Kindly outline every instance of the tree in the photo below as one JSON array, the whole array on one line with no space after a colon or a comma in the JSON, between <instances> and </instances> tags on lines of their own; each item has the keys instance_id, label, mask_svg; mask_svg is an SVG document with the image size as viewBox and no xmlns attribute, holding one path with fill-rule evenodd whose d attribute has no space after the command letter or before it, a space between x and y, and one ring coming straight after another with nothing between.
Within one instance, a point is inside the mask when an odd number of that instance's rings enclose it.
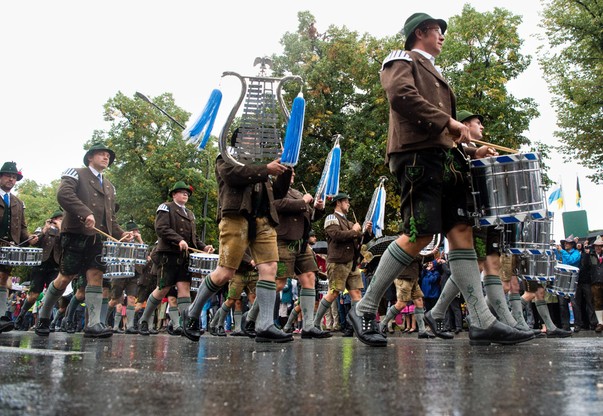
<instances>
[{"instance_id":1,"label":"tree","mask_svg":"<svg viewBox=\"0 0 603 416\"><path fill-rule=\"evenodd\" d=\"M561 141L560 151L570 159L579 159L586 167L594 170L594 174L588 177L596 183L603 183L603 16L603 3L597 0L551 0L542 2L544 6L542 26L549 45L543 45L539 51L539 57L553 97L553 103L557 111L558 129L555 134Z\"/></svg>"},{"instance_id":2,"label":"tree","mask_svg":"<svg viewBox=\"0 0 603 416\"><path fill-rule=\"evenodd\" d=\"M39 185L36 181L25 179L17 185L16 190L20 199L22 200L26 208L25 213L27 223L30 234L38 227L43 227L45 220L49 218L56 211L60 209L56 196L60 180L54 180L48 185Z\"/></svg>"},{"instance_id":3,"label":"tree","mask_svg":"<svg viewBox=\"0 0 603 416\"><path fill-rule=\"evenodd\" d=\"M192 186L194 190L188 204L196 216L199 236L206 229L205 239L208 244L216 244L217 240L216 214L217 188L213 168L217 150L214 142L210 142L203 151L199 151L194 144L186 142L180 137L181 129L153 107L141 100L130 98L118 92L115 97L108 100L104 107L104 118L112 124L108 131L95 131L86 148L93 142L102 142L116 152L116 161L108 170L107 174L116 187L119 206L117 216L121 225L132 219L139 225L145 241L155 242L154 222L156 210L159 204L169 199L168 191L175 182L181 180ZM153 99L154 103L178 120L186 121L190 115L175 105L172 96L167 93ZM207 214L203 211L206 195L208 203Z\"/></svg>"},{"instance_id":4,"label":"tree","mask_svg":"<svg viewBox=\"0 0 603 416\"><path fill-rule=\"evenodd\" d=\"M518 99L507 91L506 84L527 69L531 61L531 57L520 53L523 42L516 31L523 19L502 8L496 8L491 12L480 13L469 5L464 5L461 15L450 17L443 50L438 60L457 97L457 108L466 110L483 115L485 128L484 140L493 143L516 149L530 142L524 134L529 127L530 121L539 115L535 101L531 98Z\"/></svg>"},{"instance_id":5,"label":"tree","mask_svg":"<svg viewBox=\"0 0 603 416\"><path fill-rule=\"evenodd\" d=\"M313 193L320 178L326 157L333 146L333 135L340 134L344 137L340 142L342 153L340 189L351 195L358 220L362 223L374 189L377 185L379 176L386 175L388 171L383 161L387 136L388 107L385 95L380 85L379 74L382 60L395 45L395 39L379 40L367 34L361 35L344 27L331 26L323 33L314 33L311 29L315 20L310 11L298 12L299 23L297 32L288 32L280 39L285 51L282 55L272 57L275 75L281 75L289 72L302 77L306 83L304 92L307 102L304 132L300 161L296 169L296 183L303 183L309 192ZM389 181L388 186L388 214L394 218L400 203L395 191L395 181Z\"/></svg>"}]
</instances>

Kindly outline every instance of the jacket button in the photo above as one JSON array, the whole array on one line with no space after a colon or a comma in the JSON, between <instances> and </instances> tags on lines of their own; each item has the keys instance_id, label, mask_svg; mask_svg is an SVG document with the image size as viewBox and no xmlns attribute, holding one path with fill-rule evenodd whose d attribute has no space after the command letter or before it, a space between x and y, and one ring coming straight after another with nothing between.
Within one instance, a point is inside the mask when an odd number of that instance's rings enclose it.
<instances>
[{"instance_id":1,"label":"jacket button","mask_svg":"<svg viewBox=\"0 0 603 416\"><path fill-rule=\"evenodd\" d=\"M439 107L443 107L443 103L441 102L438 103Z\"/></svg>"},{"instance_id":2,"label":"jacket button","mask_svg":"<svg viewBox=\"0 0 603 416\"><path fill-rule=\"evenodd\" d=\"M435 87L439 87L440 85L437 81L435 84Z\"/></svg>"}]
</instances>

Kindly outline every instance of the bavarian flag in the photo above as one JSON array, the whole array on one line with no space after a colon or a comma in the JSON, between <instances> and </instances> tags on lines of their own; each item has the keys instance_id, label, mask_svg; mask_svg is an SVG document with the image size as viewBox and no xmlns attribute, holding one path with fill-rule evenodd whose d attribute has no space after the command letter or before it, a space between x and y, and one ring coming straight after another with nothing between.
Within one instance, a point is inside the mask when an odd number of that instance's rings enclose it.
<instances>
[{"instance_id":1,"label":"bavarian flag","mask_svg":"<svg viewBox=\"0 0 603 416\"><path fill-rule=\"evenodd\" d=\"M581 195L580 188L579 179L577 176L576 189L576 205L577 207L581 207Z\"/></svg>"},{"instance_id":2,"label":"bavarian flag","mask_svg":"<svg viewBox=\"0 0 603 416\"><path fill-rule=\"evenodd\" d=\"M563 197L561 185L556 185L550 195L548 199L549 206L556 202L559 209L563 207Z\"/></svg>"}]
</instances>

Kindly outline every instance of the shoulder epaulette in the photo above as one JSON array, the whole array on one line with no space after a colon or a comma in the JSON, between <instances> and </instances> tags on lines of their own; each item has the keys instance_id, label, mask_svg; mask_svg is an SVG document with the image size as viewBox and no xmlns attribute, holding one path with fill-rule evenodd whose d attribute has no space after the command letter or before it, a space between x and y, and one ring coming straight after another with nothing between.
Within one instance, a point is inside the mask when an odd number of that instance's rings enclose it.
<instances>
[{"instance_id":1,"label":"shoulder epaulette","mask_svg":"<svg viewBox=\"0 0 603 416\"><path fill-rule=\"evenodd\" d=\"M339 222L337 218L334 214L330 214L325 218L324 227L325 229L330 226L333 225L339 225Z\"/></svg>"},{"instance_id":2,"label":"shoulder epaulette","mask_svg":"<svg viewBox=\"0 0 603 416\"><path fill-rule=\"evenodd\" d=\"M163 211L168 212L170 211L169 206L164 203L162 203L157 209L157 211Z\"/></svg>"},{"instance_id":3,"label":"shoulder epaulette","mask_svg":"<svg viewBox=\"0 0 603 416\"><path fill-rule=\"evenodd\" d=\"M403 60L407 61L412 62L412 58L408 53L407 51L400 50L396 50L391 52L390 53L384 60L382 65L382 69L384 68L387 63L398 60Z\"/></svg>"},{"instance_id":4,"label":"shoulder epaulette","mask_svg":"<svg viewBox=\"0 0 603 416\"><path fill-rule=\"evenodd\" d=\"M70 177L76 180L79 180L79 176L77 171L73 168L69 168L62 173L61 178L68 177Z\"/></svg>"}]
</instances>

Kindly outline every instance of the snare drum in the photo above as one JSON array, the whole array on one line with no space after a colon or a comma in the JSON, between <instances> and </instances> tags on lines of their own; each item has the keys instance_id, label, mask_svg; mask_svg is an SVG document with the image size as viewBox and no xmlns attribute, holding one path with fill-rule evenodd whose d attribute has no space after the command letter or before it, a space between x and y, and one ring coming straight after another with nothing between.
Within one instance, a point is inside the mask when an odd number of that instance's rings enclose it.
<instances>
[{"instance_id":1,"label":"snare drum","mask_svg":"<svg viewBox=\"0 0 603 416\"><path fill-rule=\"evenodd\" d=\"M552 248L551 241L553 241L552 226L553 221L550 216L541 220L527 221L518 224L512 225L510 230L506 230L506 235L509 241L506 241L507 252L511 254L520 254L541 255L545 254L551 256L552 254Z\"/></svg>"},{"instance_id":2,"label":"snare drum","mask_svg":"<svg viewBox=\"0 0 603 416\"><path fill-rule=\"evenodd\" d=\"M552 282L555 280L555 273L554 268L556 263L553 257L549 255L539 255L535 256L527 255L521 256L520 269L520 276L527 280L538 281L543 283Z\"/></svg>"},{"instance_id":3,"label":"snare drum","mask_svg":"<svg viewBox=\"0 0 603 416\"><path fill-rule=\"evenodd\" d=\"M190 290L196 292L198 292L200 286L203 280L203 278L201 278L193 276L191 279L191 283Z\"/></svg>"},{"instance_id":4,"label":"snare drum","mask_svg":"<svg viewBox=\"0 0 603 416\"><path fill-rule=\"evenodd\" d=\"M107 263L105 273L103 274L103 278L111 279L122 278L127 278L135 276L135 269L133 264L125 263Z\"/></svg>"},{"instance_id":5,"label":"snare drum","mask_svg":"<svg viewBox=\"0 0 603 416\"><path fill-rule=\"evenodd\" d=\"M42 262L43 249L39 248L10 246L5 246L0 248L0 264L10 266L39 266Z\"/></svg>"},{"instance_id":6,"label":"snare drum","mask_svg":"<svg viewBox=\"0 0 603 416\"><path fill-rule=\"evenodd\" d=\"M189 272L201 274L205 275L210 273L216 269L218 264L219 255L215 254L203 253L189 253L189 264L188 268Z\"/></svg>"},{"instance_id":7,"label":"snare drum","mask_svg":"<svg viewBox=\"0 0 603 416\"><path fill-rule=\"evenodd\" d=\"M148 245L135 243L110 241L103 241L102 257L102 261L109 263L145 264L146 264L146 254L147 256Z\"/></svg>"},{"instance_id":8,"label":"snare drum","mask_svg":"<svg viewBox=\"0 0 603 416\"><path fill-rule=\"evenodd\" d=\"M546 217L546 208L538 155L533 153L506 155L471 160L471 176L476 215L481 226L518 223L528 219L542 219Z\"/></svg>"},{"instance_id":9,"label":"snare drum","mask_svg":"<svg viewBox=\"0 0 603 416\"><path fill-rule=\"evenodd\" d=\"M578 281L579 268L567 265L558 264L554 267L555 273L555 278L550 292L562 296L573 296L575 293Z\"/></svg>"}]
</instances>

